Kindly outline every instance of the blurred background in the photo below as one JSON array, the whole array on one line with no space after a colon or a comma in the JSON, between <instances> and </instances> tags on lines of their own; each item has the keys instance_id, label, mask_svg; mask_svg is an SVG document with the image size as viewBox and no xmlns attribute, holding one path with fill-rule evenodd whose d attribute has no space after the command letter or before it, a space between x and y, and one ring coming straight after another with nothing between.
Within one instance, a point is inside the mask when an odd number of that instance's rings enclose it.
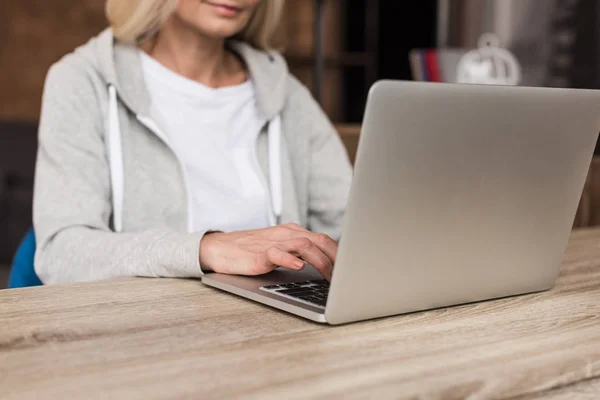
<instances>
[{"instance_id":1,"label":"blurred background","mask_svg":"<svg viewBox=\"0 0 600 400\"><path fill-rule=\"evenodd\" d=\"M452 81L459 57L476 48L482 33L495 33L501 46L510 50L522 66L523 85L588 88L599 88L600 82L600 0L288 0L281 29L285 54L293 74L308 86L338 129L353 161L367 93L371 84L378 79ZM18 244L30 225L37 125L44 77L50 65L106 27L104 0L1 0L0 5L0 183L0 289L5 284L8 268ZM594 159L574 227L600 225L600 162Z\"/></svg>"}]
</instances>

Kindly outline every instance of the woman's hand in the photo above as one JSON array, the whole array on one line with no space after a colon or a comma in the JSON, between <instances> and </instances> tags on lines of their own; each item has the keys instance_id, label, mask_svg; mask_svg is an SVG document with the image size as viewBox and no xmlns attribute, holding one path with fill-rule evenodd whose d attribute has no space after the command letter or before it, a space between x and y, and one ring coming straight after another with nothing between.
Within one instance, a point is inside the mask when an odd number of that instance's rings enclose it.
<instances>
[{"instance_id":1,"label":"woman's hand","mask_svg":"<svg viewBox=\"0 0 600 400\"><path fill-rule=\"evenodd\" d=\"M269 228L229 233L211 233L204 236L200 243L200 264L205 269L220 273L242 275L260 275L270 272L279 266L295 270L304 270L305 262L311 264L322 274L325 279L330 281L337 251L338 244L328 236L311 232L295 224L287 224Z\"/></svg>"}]
</instances>

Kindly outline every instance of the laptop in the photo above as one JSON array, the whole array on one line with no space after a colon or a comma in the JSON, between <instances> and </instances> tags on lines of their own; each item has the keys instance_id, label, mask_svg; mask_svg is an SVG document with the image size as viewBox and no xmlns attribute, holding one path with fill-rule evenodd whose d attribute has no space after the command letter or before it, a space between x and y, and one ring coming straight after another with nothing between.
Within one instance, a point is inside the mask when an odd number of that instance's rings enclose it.
<instances>
[{"instance_id":1,"label":"laptop","mask_svg":"<svg viewBox=\"0 0 600 400\"><path fill-rule=\"evenodd\" d=\"M392 81L378 81L369 91L355 165L353 180L331 283L323 280L316 270L310 267L300 272L279 269L259 277L207 274L201 279L205 284L311 320L334 325L547 290L552 288L558 275L598 136L600 116L600 91L586 90Z\"/></svg>"}]
</instances>

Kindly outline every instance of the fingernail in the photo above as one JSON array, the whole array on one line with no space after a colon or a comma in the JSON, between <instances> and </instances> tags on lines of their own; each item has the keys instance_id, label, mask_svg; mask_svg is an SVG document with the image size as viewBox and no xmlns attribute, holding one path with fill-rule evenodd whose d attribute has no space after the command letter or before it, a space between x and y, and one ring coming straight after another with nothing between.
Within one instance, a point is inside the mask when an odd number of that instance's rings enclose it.
<instances>
[{"instance_id":1,"label":"fingernail","mask_svg":"<svg viewBox=\"0 0 600 400\"><path fill-rule=\"evenodd\" d=\"M298 260L294 262L294 264L297 268L302 269L304 269L305 265L305 262Z\"/></svg>"}]
</instances>

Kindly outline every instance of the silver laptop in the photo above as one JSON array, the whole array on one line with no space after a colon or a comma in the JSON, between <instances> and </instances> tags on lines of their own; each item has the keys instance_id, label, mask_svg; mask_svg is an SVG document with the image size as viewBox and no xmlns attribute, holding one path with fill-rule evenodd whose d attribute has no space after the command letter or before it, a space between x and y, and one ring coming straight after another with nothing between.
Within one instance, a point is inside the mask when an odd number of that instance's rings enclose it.
<instances>
[{"instance_id":1,"label":"silver laptop","mask_svg":"<svg viewBox=\"0 0 600 400\"><path fill-rule=\"evenodd\" d=\"M600 116L600 91L391 81L380 81L370 89L362 128L350 197L331 283L325 282L313 268L299 273L281 269L260 277L250 277L209 274L201 279L206 284L321 323L339 324L546 290L553 286L559 271L598 136Z\"/></svg>"}]
</instances>

